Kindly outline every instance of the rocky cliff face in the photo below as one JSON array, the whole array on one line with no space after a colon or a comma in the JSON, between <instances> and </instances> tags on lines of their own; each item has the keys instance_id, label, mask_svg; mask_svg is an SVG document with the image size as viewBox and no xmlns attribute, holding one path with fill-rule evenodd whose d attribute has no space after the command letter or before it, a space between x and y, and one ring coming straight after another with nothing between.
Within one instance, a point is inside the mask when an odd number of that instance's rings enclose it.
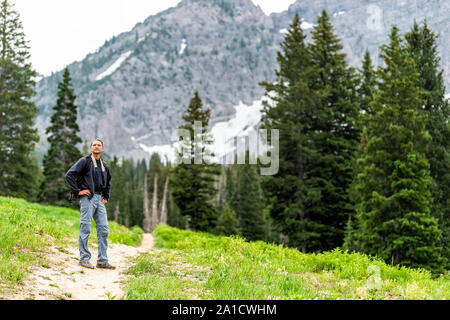
<instances>
[{"instance_id":1,"label":"rocky cliff face","mask_svg":"<svg viewBox=\"0 0 450 320\"><path fill-rule=\"evenodd\" d=\"M450 84L450 34L446 31L450 29L450 2L446 0L365 0L361 1L349 0L334 1L330 0L302 1L298 0L285 12L271 15L277 28L287 28L297 11L303 20L316 24L317 17L324 7L330 17L336 32L342 40L344 46L344 50L347 54L349 63L355 66L360 66L361 59L367 47L373 58L378 57L379 46L388 42L388 37L391 28L394 24L404 33L410 31L415 19L420 25L426 19L429 27L439 36L438 41L447 89ZM376 62L381 63L381 59Z\"/></svg>"},{"instance_id":2,"label":"rocky cliff face","mask_svg":"<svg viewBox=\"0 0 450 320\"><path fill-rule=\"evenodd\" d=\"M396 23L402 32L409 30L415 17L418 22L426 18L430 27L438 34L445 77L449 79L450 59L447 48L448 38L450 4L445 0L417 1L368 0L364 1L339 0L299 0L282 13L267 16L249 0L183 0L179 5L148 18L128 32L123 33L108 41L94 53L87 55L85 59L69 66L73 80L79 113L79 122L82 138L89 141L95 137L101 137L105 141L108 154L113 155L138 158L149 157L141 145L167 145L173 138L174 131L182 122L181 118L195 90L199 90L205 106L212 109L212 124L232 118L235 113L234 106L241 102L248 104L261 98L265 92L258 82L275 80L274 70L278 68L276 58L283 35L282 31L289 27L295 12L299 12L304 21L305 30L309 31L323 8L327 9L337 33L342 39L350 64L358 66L366 47L376 58L379 45L386 42L391 25ZM37 120L37 126L41 135L39 154L43 155L46 148L45 133L56 98L56 89L62 73L56 73L39 81L35 100L40 110Z\"/></svg>"},{"instance_id":3,"label":"rocky cliff face","mask_svg":"<svg viewBox=\"0 0 450 320\"><path fill-rule=\"evenodd\" d=\"M205 106L211 108L214 121L227 120L235 111L233 106L241 102L250 103L257 97L261 97L265 91L257 84L264 80L273 78L273 67L276 63L276 52L279 42L278 34L272 32L273 21L249 0L184 0L176 7L169 9L138 24L129 32L123 33L104 44L96 53L90 54L82 61L73 63L69 67L73 78L78 107L81 135L86 141L98 136L104 138L108 153L120 156L149 157L138 143L147 145L168 144L173 132L182 122L181 117L194 93L198 89ZM41 132L47 126L56 95L56 86L61 74L55 74L38 82L38 93L36 101L41 111L37 121Z\"/></svg>"}]
</instances>

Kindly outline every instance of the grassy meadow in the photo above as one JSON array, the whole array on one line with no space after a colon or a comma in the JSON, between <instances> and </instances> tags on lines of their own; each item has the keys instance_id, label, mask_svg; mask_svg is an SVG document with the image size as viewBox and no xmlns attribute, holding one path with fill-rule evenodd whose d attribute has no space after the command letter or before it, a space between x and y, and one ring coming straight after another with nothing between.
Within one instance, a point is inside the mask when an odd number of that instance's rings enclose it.
<instances>
[{"instance_id":1,"label":"grassy meadow","mask_svg":"<svg viewBox=\"0 0 450 320\"><path fill-rule=\"evenodd\" d=\"M297 250L262 242L246 242L243 238L216 236L205 233L181 230L160 224L154 232L155 248L140 256L132 262L127 272L129 277L124 290L125 294L123 298L132 300L153 299L175 300L182 299L224 300L303 299L450 299L450 281L448 273L434 279L428 271L390 266L379 260L359 253L348 253L336 250L319 254L303 254ZM21 199L0 197L0 290L23 283L28 275L31 265L46 265L45 248L51 244L62 248L66 245L76 246L79 227L79 210L30 203ZM138 246L143 232L139 227L128 229L110 220L110 242ZM97 243L94 221L90 242Z\"/></svg>"},{"instance_id":2,"label":"grassy meadow","mask_svg":"<svg viewBox=\"0 0 450 320\"><path fill-rule=\"evenodd\" d=\"M448 274L433 279L428 271L389 266L379 260L357 253L348 253L336 250L319 254L303 254L297 250L260 242L248 242L238 237L220 237L204 233L185 231L160 224L154 232L155 240L155 247L164 250L154 250L139 257L128 272L131 276L127 286L125 299L206 299L210 300L223 299L227 300L298 299L376 299L450 299L450 283Z\"/></svg>"},{"instance_id":3,"label":"grassy meadow","mask_svg":"<svg viewBox=\"0 0 450 320\"><path fill-rule=\"evenodd\" d=\"M46 260L43 254L45 247L52 244L63 247L67 244L77 246L77 241L80 222L80 211L67 208L40 205L28 202L22 199L0 197L0 292L5 287L21 283L26 278L30 265L36 264L45 266ZM130 230L114 222L109 221L110 232L109 240L114 243L119 243L137 246L141 240L142 229L135 227ZM94 220L89 243L96 243L97 239Z\"/></svg>"}]
</instances>

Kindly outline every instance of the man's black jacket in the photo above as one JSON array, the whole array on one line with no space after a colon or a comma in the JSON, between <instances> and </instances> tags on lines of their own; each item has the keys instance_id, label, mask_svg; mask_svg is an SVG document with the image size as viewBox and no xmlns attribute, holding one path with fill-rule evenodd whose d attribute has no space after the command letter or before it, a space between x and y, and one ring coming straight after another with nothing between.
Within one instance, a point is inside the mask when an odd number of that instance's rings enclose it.
<instances>
[{"instance_id":1,"label":"man's black jacket","mask_svg":"<svg viewBox=\"0 0 450 320\"><path fill-rule=\"evenodd\" d=\"M67 172L65 176L68 183L74 195L78 198L78 192L85 189L90 189L92 196L95 190L94 187L94 165L91 158L91 155L79 159ZM103 180L104 184L102 189L102 197L107 200L109 200L110 194L110 186L111 176L109 170L109 168L104 160L102 159L104 165L105 171L103 174Z\"/></svg>"}]
</instances>

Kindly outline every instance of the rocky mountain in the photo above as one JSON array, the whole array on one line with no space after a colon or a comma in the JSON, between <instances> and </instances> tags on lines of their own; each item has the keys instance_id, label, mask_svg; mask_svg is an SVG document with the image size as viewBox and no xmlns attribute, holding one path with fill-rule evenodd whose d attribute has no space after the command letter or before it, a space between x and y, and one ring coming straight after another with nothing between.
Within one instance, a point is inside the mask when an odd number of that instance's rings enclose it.
<instances>
[{"instance_id":1,"label":"rocky mountain","mask_svg":"<svg viewBox=\"0 0 450 320\"><path fill-rule=\"evenodd\" d=\"M450 35L448 31L450 27L450 1L444 0L345 0L338 1L329 0L304 1L298 0L285 12L271 15L276 29L288 28L296 12L307 22L315 23L320 12L324 7L330 16L336 31L343 42L344 50L347 54L349 63L358 67L367 47L373 58L378 57L380 45L388 42L388 36L391 28L395 23L402 33L410 31L415 19L420 25L426 18L428 26L439 36L438 41L441 57L441 63L444 70L444 77L446 81L446 87L449 88L450 82Z\"/></svg>"},{"instance_id":2,"label":"rocky mountain","mask_svg":"<svg viewBox=\"0 0 450 320\"><path fill-rule=\"evenodd\" d=\"M414 18L419 22L426 18L430 27L439 35L442 61L448 86L450 59L448 52L448 38L450 3L445 0L416 1L370 0L361 1L345 0L298 0L284 12L268 16L250 0L183 0L177 6L151 16L128 32L123 33L107 41L94 53L88 54L83 60L72 63L69 67L73 80L79 113L79 122L82 138L89 141L95 137L104 138L108 154L120 157L148 158L151 150L157 150L158 146L168 146L175 140L174 132L182 122L181 118L195 90L199 90L204 105L212 110L212 125L234 120L237 114L235 106L244 108L263 97L264 91L258 83L262 81L273 81L277 67L276 54L285 32L297 11L304 21L303 26L307 32L311 29L322 9L326 9L338 34L341 38L350 63L358 67L366 47L376 58L379 45L386 42L391 25L395 23L403 33L410 29ZM61 71L37 82L37 93L35 101L40 110L36 123L41 136L38 152L41 158L46 149L45 129L48 125L53 106L56 101L57 84L63 75Z\"/></svg>"}]
</instances>

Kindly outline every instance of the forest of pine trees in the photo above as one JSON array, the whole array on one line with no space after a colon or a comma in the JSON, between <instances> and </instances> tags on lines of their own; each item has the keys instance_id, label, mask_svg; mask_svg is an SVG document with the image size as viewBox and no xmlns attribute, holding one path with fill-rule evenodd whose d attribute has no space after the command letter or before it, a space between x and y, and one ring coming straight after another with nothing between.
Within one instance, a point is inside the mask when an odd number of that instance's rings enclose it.
<instances>
[{"instance_id":1,"label":"forest of pine trees","mask_svg":"<svg viewBox=\"0 0 450 320\"><path fill-rule=\"evenodd\" d=\"M196 91L190 101L186 101L181 128L187 134L181 142L176 164L154 154L148 159L137 160L105 156L112 175L111 199L107 204L108 218L128 227L137 226L150 233L159 223L222 235L238 235L248 240L274 242L306 252L328 251L338 247L377 256L390 264L425 268L437 274L449 269L450 167L450 108L445 96L444 80L437 47L437 37L424 21L421 25L414 23L410 31L403 35L393 25L387 43L380 47L381 66L375 67L368 51L363 55L361 67L356 69L348 65L341 40L334 30L327 12L323 9L307 43L298 13L294 18L277 54L276 82L261 82L266 92L261 124L263 129L279 129L279 172L272 176L260 176L259 165L249 165L251 154L245 153L246 164L218 165L206 160L214 155L208 150L212 142L209 130L211 109L204 109L200 91ZM48 204L77 207L77 203L68 203L69 190L64 180L65 171L89 151L79 137L76 100L69 69L65 68L58 90L50 125L47 129L49 147L41 169L34 154L34 147L39 138L33 127L37 109L33 102L36 71L31 68L29 50L18 14L7 0L1 0L0 14L0 195L17 197ZM202 130L196 133L195 126L199 122Z\"/></svg>"}]
</instances>

